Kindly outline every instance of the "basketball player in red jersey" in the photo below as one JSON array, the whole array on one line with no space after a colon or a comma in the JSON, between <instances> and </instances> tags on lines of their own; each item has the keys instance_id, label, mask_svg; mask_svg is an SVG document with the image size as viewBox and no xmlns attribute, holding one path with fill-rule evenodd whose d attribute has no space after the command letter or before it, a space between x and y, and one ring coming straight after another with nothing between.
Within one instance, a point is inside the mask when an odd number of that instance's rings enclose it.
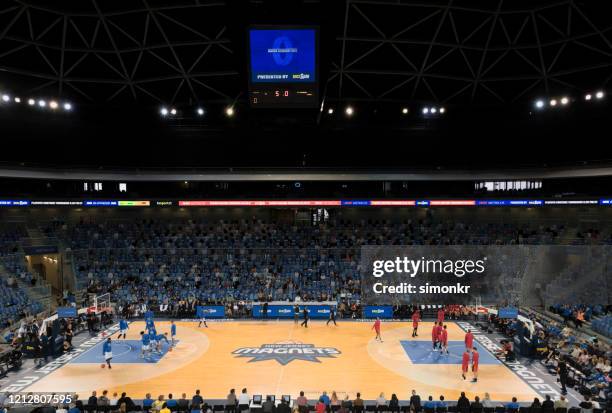
<instances>
[{"instance_id":1,"label":"basketball player in red jersey","mask_svg":"<svg viewBox=\"0 0 612 413\"><path fill-rule=\"evenodd\" d=\"M448 347L448 334L447 327L445 324L440 332L439 339L439 340L441 348L441 352L444 353L449 354Z\"/></svg>"},{"instance_id":2,"label":"basketball player in red jersey","mask_svg":"<svg viewBox=\"0 0 612 413\"><path fill-rule=\"evenodd\" d=\"M420 314L418 309L416 309L412 315L413 327L412 337L417 337L418 335L417 333L418 327L420 320Z\"/></svg>"},{"instance_id":3,"label":"basketball player in red jersey","mask_svg":"<svg viewBox=\"0 0 612 413\"><path fill-rule=\"evenodd\" d=\"M473 378L472 382L477 382L478 371L479 361L479 354L476 347L473 347L472 352L472 366Z\"/></svg>"},{"instance_id":4,"label":"basketball player in red jersey","mask_svg":"<svg viewBox=\"0 0 612 413\"><path fill-rule=\"evenodd\" d=\"M440 308L437 313L437 319L438 323L440 323L444 322L445 316L445 310L442 308Z\"/></svg>"},{"instance_id":5,"label":"basketball player in red jersey","mask_svg":"<svg viewBox=\"0 0 612 413\"><path fill-rule=\"evenodd\" d=\"M462 357L462 377L465 381L466 377L466 372L467 374L470 358L470 356L467 350L465 350Z\"/></svg>"},{"instance_id":6,"label":"basketball player in red jersey","mask_svg":"<svg viewBox=\"0 0 612 413\"><path fill-rule=\"evenodd\" d=\"M474 346L473 345L474 336L471 332L471 330L468 330L465 336L464 342L465 342L466 349L469 353L471 351Z\"/></svg>"},{"instance_id":7,"label":"basketball player in red jersey","mask_svg":"<svg viewBox=\"0 0 612 413\"><path fill-rule=\"evenodd\" d=\"M379 340L382 344L381 329L381 323L379 318L377 318L372 328L373 329L375 330L376 334L375 340Z\"/></svg>"},{"instance_id":8,"label":"basketball player in red jersey","mask_svg":"<svg viewBox=\"0 0 612 413\"><path fill-rule=\"evenodd\" d=\"M438 341L439 337L438 328L437 322L434 322L434 324L432 328L432 351L436 351Z\"/></svg>"}]
</instances>

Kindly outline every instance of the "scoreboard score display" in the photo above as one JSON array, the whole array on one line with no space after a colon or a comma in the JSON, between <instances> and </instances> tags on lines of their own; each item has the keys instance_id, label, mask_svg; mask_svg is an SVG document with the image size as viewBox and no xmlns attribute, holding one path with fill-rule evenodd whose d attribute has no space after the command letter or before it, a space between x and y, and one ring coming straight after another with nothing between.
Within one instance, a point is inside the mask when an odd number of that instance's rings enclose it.
<instances>
[{"instance_id":1,"label":"scoreboard score display","mask_svg":"<svg viewBox=\"0 0 612 413\"><path fill-rule=\"evenodd\" d=\"M317 68L318 60L318 30L313 27L267 27L251 27L248 34L249 46L249 100L252 107L273 108L289 108L298 107L309 108L318 106L318 72Z\"/></svg>"}]
</instances>

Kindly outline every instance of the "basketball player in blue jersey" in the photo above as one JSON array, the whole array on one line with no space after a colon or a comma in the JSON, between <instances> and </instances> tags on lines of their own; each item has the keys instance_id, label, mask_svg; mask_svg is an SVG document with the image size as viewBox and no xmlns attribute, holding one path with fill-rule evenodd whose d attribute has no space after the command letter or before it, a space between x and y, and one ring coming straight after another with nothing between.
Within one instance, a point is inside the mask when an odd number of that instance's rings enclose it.
<instances>
[{"instance_id":1,"label":"basketball player in blue jersey","mask_svg":"<svg viewBox=\"0 0 612 413\"><path fill-rule=\"evenodd\" d=\"M171 338L171 344L173 348L175 345L175 338L177 330L176 325L172 319L171 324L171 332L170 330Z\"/></svg>"},{"instance_id":2,"label":"basketball player in blue jersey","mask_svg":"<svg viewBox=\"0 0 612 413\"><path fill-rule=\"evenodd\" d=\"M111 369L111 361L113 356L112 351L111 339L109 336L108 339L104 342L103 347L103 354L105 361L107 364L109 369Z\"/></svg>"},{"instance_id":3,"label":"basketball player in blue jersey","mask_svg":"<svg viewBox=\"0 0 612 413\"><path fill-rule=\"evenodd\" d=\"M140 332L141 338L141 358L146 358L146 357L150 351L150 336L143 331Z\"/></svg>"},{"instance_id":4,"label":"basketball player in blue jersey","mask_svg":"<svg viewBox=\"0 0 612 413\"><path fill-rule=\"evenodd\" d=\"M119 332L118 340L119 338L120 340L123 335L123 339L126 339L126 334L129 328L129 325L127 321L123 318L119 321L120 334Z\"/></svg>"},{"instance_id":5,"label":"basketball player in blue jersey","mask_svg":"<svg viewBox=\"0 0 612 413\"><path fill-rule=\"evenodd\" d=\"M149 336L150 344L150 348L151 352L157 349L157 334L155 328L151 328L153 329L150 329L148 334Z\"/></svg>"},{"instance_id":6,"label":"basketball player in blue jersey","mask_svg":"<svg viewBox=\"0 0 612 413\"><path fill-rule=\"evenodd\" d=\"M147 318L146 321L146 330L148 330L155 329L155 325L153 319L151 318Z\"/></svg>"},{"instance_id":7,"label":"basketball player in blue jersey","mask_svg":"<svg viewBox=\"0 0 612 413\"><path fill-rule=\"evenodd\" d=\"M162 340L165 340L168 345L170 345L170 343L167 337L167 333L162 334L156 335L156 344L157 348L156 349L157 353L162 353Z\"/></svg>"}]
</instances>

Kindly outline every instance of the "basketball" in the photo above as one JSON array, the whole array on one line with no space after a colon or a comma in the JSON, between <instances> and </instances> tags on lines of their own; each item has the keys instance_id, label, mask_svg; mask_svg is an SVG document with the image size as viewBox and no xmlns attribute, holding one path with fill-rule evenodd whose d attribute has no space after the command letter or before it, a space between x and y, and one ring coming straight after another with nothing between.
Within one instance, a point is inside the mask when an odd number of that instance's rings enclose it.
<instances>
[{"instance_id":1,"label":"basketball","mask_svg":"<svg viewBox=\"0 0 612 413\"><path fill-rule=\"evenodd\" d=\"M100 366L103 370L106 366L103 362Z\"/></svg>"}]
</instances>

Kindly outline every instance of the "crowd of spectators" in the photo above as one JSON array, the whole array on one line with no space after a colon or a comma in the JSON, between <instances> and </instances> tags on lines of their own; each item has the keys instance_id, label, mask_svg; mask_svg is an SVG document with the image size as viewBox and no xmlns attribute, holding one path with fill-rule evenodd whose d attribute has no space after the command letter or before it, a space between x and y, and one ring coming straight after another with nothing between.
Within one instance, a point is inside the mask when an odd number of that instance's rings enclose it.
<instances>
[{"instance_id":1,"label":"crowd of spectators","mask_svg":"<svg viewBox=\"0 0 612 413\"><path fill-rule=\"evenodd\" d=\"M28 235L25 225L18 223L4 222L0 224L0 331L11 326L20 319L37 313L41 311L42 307L39 302L32 301L30 297L23 291L19 287L18 281L22 282L26 285L35 285L36 279L27 269L25 262L25 258L21 250L21 240Z\"/></svg>"},{"instance_id":2,"label":"crowd of spectators","mask_svg":"<svg viewBox=\"0 0 612 413\"><path fill-rule=\"evenodd\" d=\"M114 412L125 413L135 412L166 413L178 412L193 413L212 413L216 411L222 411L226 413L257 412L266 413L308 413L313 411L317 413L362 413L368 411L373 412L438 413L452 412L463 413L513 413L521 411L544 413L557 413L571 411L596 413L604 411L598 402L587 396L573 407L563 395L554 400L549 394L542 399L536 398L531 402L518 402L516 396L506 401L493 401L488 393L470 399L463 391L456 400L447 398L443 395L422 397L414 389L403 401L394 393L388 399L382 391L375 400L364 400L358 391L352 398L349 394L339 395L333 390L330 395L325 391L309 399L302 390L294 400L287 394L276 400L275 396L251 395L245 387L239 393L234 389L230 389L225 400L206 400L199 389L190 397L185 393L176 396L172 394L153 396L148 392L143 399L134 399L124 392L120 394L104 390L99 394L94 390L86 400L75 399L71 405L52 407L40 412L45 413L57 412L62 413Z\"/></svg>"},{"instance_id":3,"label":"crowd of spectators","mask_svg":"<svg viewBox=\"0 0 612 413\"><path fill-rule=\"evenodd\" d=\"M531 336L536 355L552 374L556 373L565 393L567 387L575 388L579 392L595 401L612 403L612 370L611 366L612 354L612 348L595 337L586 337L567 323L560 323L542 316L534 312L528 315L534 323L535 330Z\"/></svg>"},{"instance_id":4,"label":"crowd of spectators","mask_svg":"<svg viewBox=\"0 0 612 413\"><path fill-rule=\"evenodd\" d=\"M268 222L258 219L229 221L221 220L208 222L195 220L111 222L82 221L75 224L56 223L45 230L60 239L73 250L74 264L78 285L93 293L113 292L113 300L128 308L133 305L155 308L162 306L179 306L171 311L182 312L200 303L224 304L229 313L242 314L243 302L262 301L321 301L338 300L349 308L360 299L359 257L361 245L448 245L525 244L556 243L565 229L562 225L552 226L500 223L464 223L436 219L430 215L423 219L392 222L381 220L344 220L337 217L316 225Z\"/></svg>"},{"instance_id":5,"label":"crowd of spectators","mask_svg":"<svg viewBox=\"0 0 612 413\"><path fill-rule=\"evenodd\" d=\"M0 257L0 330L13 326L19 320L38 313L42 310L42 306L38 301L33 301L27 293L19 286L18 279L31 286L33 277L26 269L23 255L10 255L8 256Z\"/></svg>"},{"instance_id":6,"label":"crowd of spectators","mask_svg":"<svg viewBox=\"0 0 612 413\"><path fill-rule=\"evenodd\" d=\"M24 225L20 223L11 223L8 222L4 223L0 223L0 257L3 256L15 254L19 252L20 248L20 242L22 238L27 237L27 231Z\"/></svg>"}]
</instances>

